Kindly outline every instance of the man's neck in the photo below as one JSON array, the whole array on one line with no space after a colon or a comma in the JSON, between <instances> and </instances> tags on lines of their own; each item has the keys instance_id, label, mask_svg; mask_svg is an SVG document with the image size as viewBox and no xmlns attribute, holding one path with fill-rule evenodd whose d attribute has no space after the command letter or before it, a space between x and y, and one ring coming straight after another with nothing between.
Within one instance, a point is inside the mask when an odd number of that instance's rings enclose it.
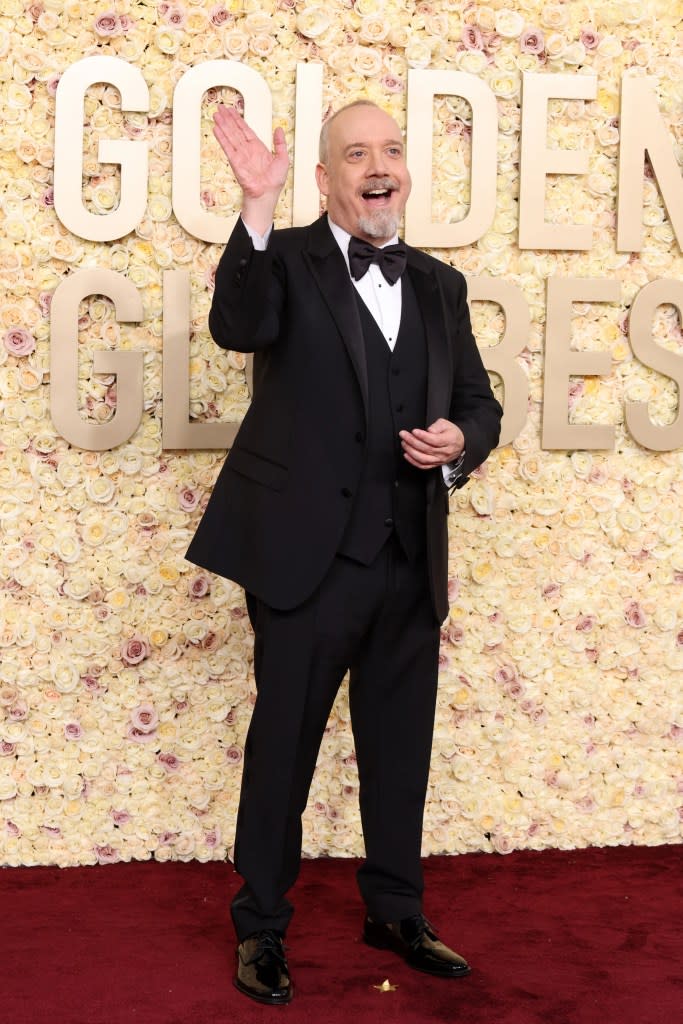
<instances>
[{"instance_id":1,"label":"man's neck","mask_svg":"<svg viewBox=\"0 0 683 1024\"><path fill-rule=\"evenodd\" d=\"M336 224L328 214L328 223L332 232L341 248L345 251L347 250L349 241L352 236L347 230ZM395 244L398 240L398 234L394 234L393 238L379 242L373 239L362 239L378 248L383 248L388 245Z\"/></svg>"}]
</instances>

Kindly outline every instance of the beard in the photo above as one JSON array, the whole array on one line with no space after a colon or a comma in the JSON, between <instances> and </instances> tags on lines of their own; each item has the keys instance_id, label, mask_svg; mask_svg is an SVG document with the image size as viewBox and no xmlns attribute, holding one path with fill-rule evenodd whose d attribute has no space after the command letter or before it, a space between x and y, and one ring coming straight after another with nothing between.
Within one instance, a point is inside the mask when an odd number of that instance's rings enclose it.
<instances>
[{"instance_id":1,"label":"beard","mask_svg":"<svg viewBox=\"0 0 683 1024\"><path fill-rule=\"evenodd\" d=\"M397 234L399 225L399 218L393 211L382 209L360 216L358 220L358 228L368 237L382 239L388 239Z\"/></svg>"}]
</instances>

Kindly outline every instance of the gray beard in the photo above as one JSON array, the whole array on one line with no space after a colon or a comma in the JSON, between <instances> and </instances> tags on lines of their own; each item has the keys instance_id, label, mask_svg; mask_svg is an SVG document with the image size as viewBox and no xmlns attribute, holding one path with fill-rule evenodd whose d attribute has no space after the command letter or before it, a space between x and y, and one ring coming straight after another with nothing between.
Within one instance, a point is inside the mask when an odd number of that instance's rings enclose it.
<instances>
[{"instance_id":1,"label":"gray beard","mask_svg":"<svg viewBox=\"0 0 683 1024\"><path fill-rule=\"evenodd\" d=\"M392 212L388 210L378 210L370 214L359 217L358 224L359 229L367 236L373 238L388 239L397 234L399 225L399 218Z\"/></svg>"}]
</instances>

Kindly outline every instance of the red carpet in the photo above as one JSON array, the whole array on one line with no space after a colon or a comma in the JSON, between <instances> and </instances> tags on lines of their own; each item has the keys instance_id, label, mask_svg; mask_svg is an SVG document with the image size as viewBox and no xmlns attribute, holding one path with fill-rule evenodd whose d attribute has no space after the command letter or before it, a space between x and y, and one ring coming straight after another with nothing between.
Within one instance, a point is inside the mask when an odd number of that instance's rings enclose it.
<instances>
[{"instance_id":1,"label":"red carpet","mask_svg":"<svg viewBox=\"0 0 683 1024\"><path fill-rule=\"evenodd\" d=\"M369 949L357 940L363 911L354 884L355 863L347 860L305 861L295 896L297 911L288 938L296 995L289 1007L262 1007L240 996L232 987L233 948L227 901L239 882L230 866L216 863L137 863L87 868L13 868L0 871L2 919L0 1007L3 1019L14 1024L246 1024L276 1020L283 1024L423 1024L449 1021L470 1024L667 1024L683 1017L683 915L681 846L514 853L506 857L484 854L426 860L427 910L445 939L472 962L472 976L450 983L413 972L393 955ZM386 993L373 988L387 978L397 989Z\"/></svg>"}]
</instances>

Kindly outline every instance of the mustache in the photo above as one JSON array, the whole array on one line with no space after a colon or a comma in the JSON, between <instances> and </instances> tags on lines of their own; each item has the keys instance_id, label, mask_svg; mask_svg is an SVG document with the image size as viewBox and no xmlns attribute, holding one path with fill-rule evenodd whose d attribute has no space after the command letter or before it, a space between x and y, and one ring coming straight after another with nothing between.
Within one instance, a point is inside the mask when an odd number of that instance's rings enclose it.
<instances>
[{"instance_id":1,"label":"mustache","mask_svg":"<svg viewBox=\"0 0 683 1024\"><path fill-rule=\"evenodd\" d=\"M357 194L362 195L373 190L398 191L399 186L397 181L388 176L384 177L375 177L367 179L359 189Z\"/></svg>"}]
</instances>

